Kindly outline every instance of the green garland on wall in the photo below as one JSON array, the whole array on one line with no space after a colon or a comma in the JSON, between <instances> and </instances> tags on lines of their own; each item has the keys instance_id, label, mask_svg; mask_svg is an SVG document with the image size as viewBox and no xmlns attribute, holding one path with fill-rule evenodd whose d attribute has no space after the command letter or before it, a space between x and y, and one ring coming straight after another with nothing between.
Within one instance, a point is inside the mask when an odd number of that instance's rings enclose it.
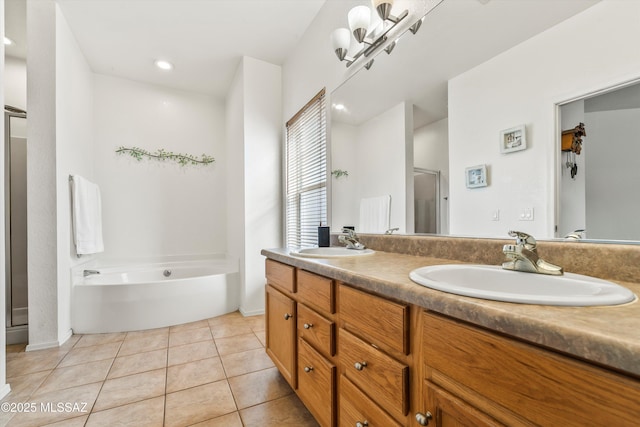
<instances>
[{"instance_id":1,"label":"green garland on wall","mask_svg":"<svg viewBox=\"0 0 640 427\"><path fill-rule=\"evenodd\" d=\"M334 170L330 173L337 179L338 179L344 176L344 177L348 177L349 174L348 171L339 169L335 169L337 170Z\"/></svg>"},{"instance_id":2,"label":"green garland on wall","mask_svg":"<svg viewBox=\"0 0 640 427\"><path fill-rule=\"evenodd\" d=\"M154 152L151 152L147 150L136 147L127 148L129 147L120 146L115 152L119 154L128 154L135 159L139 161L146 157L146 158L155 159L161 161L171 160L176 162L182 166L189 164L194 165L202 164L203 165L207 165L216 161L213 157L203 154L200 157L188 154L168 152L163 149L159 149Z\"/></svg>"}]
</instances>

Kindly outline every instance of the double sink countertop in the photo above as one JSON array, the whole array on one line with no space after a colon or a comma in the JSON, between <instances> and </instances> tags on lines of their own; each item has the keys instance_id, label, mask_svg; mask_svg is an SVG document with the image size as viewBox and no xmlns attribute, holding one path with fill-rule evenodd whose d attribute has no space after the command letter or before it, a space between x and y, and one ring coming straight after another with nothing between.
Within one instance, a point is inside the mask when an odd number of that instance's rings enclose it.
<instances>
[{"instance_id":1,"label":"double sink countertop","mask_svg":"<svg viewBox=\"0 0 640 427\"><path fill-rule=\"evenodd\" d=\"M430 310L551 349L640 378L640 301L615 306L573 307L536 305L501 302L462 296L435 290L417 284L410 280L409 273L416 268L433 265L465 263L461 261L428 256L379 251L372 255L346 258L303 258L290 255L290 250L285 248L261 250L263 256L314 273L344 282L355 287ZM631 290L640 297L640 283L617 280L611 280Z\"/></svg>"}]
</instances>

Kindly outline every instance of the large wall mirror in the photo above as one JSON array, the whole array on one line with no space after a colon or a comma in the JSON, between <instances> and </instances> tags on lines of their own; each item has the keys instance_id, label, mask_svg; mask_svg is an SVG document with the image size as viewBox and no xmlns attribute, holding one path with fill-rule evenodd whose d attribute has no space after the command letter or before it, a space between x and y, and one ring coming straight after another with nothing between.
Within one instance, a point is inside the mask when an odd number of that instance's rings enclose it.
<instances>
[{"instance_id":1,"label":"large wall mirror","mask_svg":"<svg viewBox=\"0 0 640 427\"><path fill-rule=\"evenodd\" d=\"M624 110L626 123L611 123L617 134L637 139L633 125L639 122L638 90L628 84L640 76L640 53L631 45L640 32L627 16L640 14L639 4L607 0L518 1L445 0L427 14L418 34L405 33L391 54L379 53L370 69L362 69L331 93L331 225L334 232L349 224L358 229L362 200L391 195L388 227L407 234L424 232L426 223L439 224L430 233L484 237L506 237L509 229L521 229L541 239L574 238L593 240L640 241L639 221L634 218L640 198L631 186L640 181L629 163L636 159L634 148L613 150L602 141L613 142L611 131L598 128L604 111ZM586 130L581 155L570 156L561 151L561 132L584 122ZM500 138L512 128L521 129L526 146L523 150L500 149ZM423 185L415 179L424 170L438 174L427 194L438 194L437 199L425 199ZM469 183L469 172L487 173L480 185ZM569 52L580 52L585 59L577 65L569 60ZM610 206L621 206L629 215L612 215ZM577 174L572 178L567 162L577 163ZM623 94L611 92L613 86L626 86ZM606 164L600 149L609 150ZM615 204L614 198L624 198L626 202Z\"/></svg>"}]
</instances>

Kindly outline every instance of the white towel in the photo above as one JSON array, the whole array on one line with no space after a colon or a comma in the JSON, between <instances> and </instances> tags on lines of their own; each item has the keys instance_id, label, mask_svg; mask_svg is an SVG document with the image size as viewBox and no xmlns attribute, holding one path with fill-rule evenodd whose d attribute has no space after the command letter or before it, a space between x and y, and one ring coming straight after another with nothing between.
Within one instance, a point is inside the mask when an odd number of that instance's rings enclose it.
<instances>
[{"instance_id":1,"label":"white towel","mask_svg":"<svg viewBox=\"0 0 640 427\"><path fill-rule=\"evenodd\" d=\"M95 184L78 175L71 176L72 198L72 211L74 241L77 254L90 254L104 251L104 246L102 234L101 199L99 187Z\"/></svg>"},{"instance_id":2,"label":"white towel","mask_svg":"<svg viewBox=\"0 0 640 427\"><path fill-rule=\"evenodd\" d=\"M391 195L387 195L377 197L360 199L360 207L359 228L355 231L362 233L385 233L390 227L390 209Z\"/></svg>"}]
</instances>

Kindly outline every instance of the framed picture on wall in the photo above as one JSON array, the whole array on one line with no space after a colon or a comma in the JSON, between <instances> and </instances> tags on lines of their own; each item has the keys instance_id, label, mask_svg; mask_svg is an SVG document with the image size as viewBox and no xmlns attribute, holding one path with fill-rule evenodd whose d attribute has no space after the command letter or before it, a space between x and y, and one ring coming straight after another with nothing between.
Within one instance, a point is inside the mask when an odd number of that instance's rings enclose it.
<instances>
[{"instance_id":1,"label":"framed picture on wall","mask_svg":"<svg viewBox=\"0 0 640 427\"><path fill-rule=\"evenodd\" d=\"M505 154L526 149L526 130L525 125L519 126L504 130L500 132L500 147L501 153Z\"/></svg>"},{"instance_id":2,"label":"framed picture on wall","mask_svg":"<svg viewBox=\"0 0 640 427\"><path fill-rule=\"evenodd\" d=\"M466 183L466 187L468 188L487 187L487 176L486 178L487 170L486 165L480 165L476 166L465 168Z\"/></svg>"}]
</instances>

